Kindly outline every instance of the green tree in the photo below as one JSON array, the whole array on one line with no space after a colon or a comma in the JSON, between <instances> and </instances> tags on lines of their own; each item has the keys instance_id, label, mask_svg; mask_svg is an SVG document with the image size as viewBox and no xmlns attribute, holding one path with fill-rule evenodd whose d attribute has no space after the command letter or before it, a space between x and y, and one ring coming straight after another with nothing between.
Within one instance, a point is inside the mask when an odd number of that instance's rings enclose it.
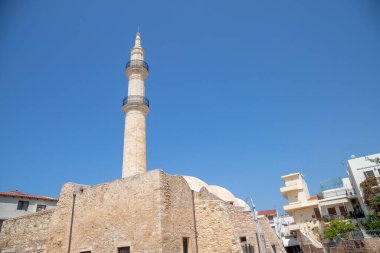
<instances>
[{"instance_id":1,"label":"green tree","mask_svg":"<svg viewBox=\"0 0 380 253\"><path fill-rule=\"evenodd\" d=\"M370 211L366 216L366 218L365 219L361 221L362 225L364 226L366 230L380 230L380 218L379 218L375 215L373 211Z\"/></svg>"},{"instance_id":2,"label":"green tree","mask_svg":"<svg viewBox=\"0 0 380 253\"><path fill-rule=\"evenodd\" d=\"M371 205L376 206L380 206L380 194L379 189L378 191L370 200Z\"/></svg>"},{"instance_id":3,"label":"green tree","mask_svg":"<svg viewBox=\"0 0 380 253\"><path fill-rule=\"evenodd\" d=\"M335 238L339 235L347 235L347 233L348 233L355 230L356 229L355 227L350 220L333 220L325 231L324 233L324 237L328 238L331 240Z\"/></svg>"},{"instance_id":4,"label":"green tree","mask_svg":"<svg viewBox=\"0 0 380 253\"><path fill-rule=\"evenodd\" d=\"M365 159L372 162L373 162L377 164L380 164L380 158L376 157L372 159L368 158Z\"/></svg>"}]
</instances>

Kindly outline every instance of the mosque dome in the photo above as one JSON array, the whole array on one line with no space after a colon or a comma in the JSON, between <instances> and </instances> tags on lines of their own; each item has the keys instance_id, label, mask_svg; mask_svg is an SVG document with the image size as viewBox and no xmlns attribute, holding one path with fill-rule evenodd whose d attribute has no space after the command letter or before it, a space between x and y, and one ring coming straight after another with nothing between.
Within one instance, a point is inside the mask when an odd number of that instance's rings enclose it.
<instances>
[{"instance_id":1,"label":"mosque dome","mask_svg":"<svg viewBox=\"0 0 380 253\"><path fill-rule=\"evenodd\" d=\"M234 203L236 199L234 195L228 190L220 186L214 185L210 185L208 188L209 192L210 192L219 198L226 202Z\"/></svg>"},{"instance_id":2,"label":"mosque dome","mask_svg":"<svg viewBox=\"0 0 380 253\"><path fill-rule=\"evenodd\" d=\"M189 186L191 190L198 192L200 191L202 187L204 187L208 189L209 186L205 182L198 178L191 176L181 176L185 179Z\"/></svg>"},{"instance_id":3,"label":"mosque dome","mask_svg":"<svg viewBox=\"0 0 380 253\"><path fill-rule=\"evenodd\" d=\"M237 198L235 198L234 206L243 207L244 209L247 205L247 204L244 200Z\"/></svg>"},{"instance_id":4,"label":"mosque dome","mask_svg":"<svg viewBox=\"0 0 380 253\"><path fill-rule=\"evenodd\" d=\"M214 185L209 185L202 180L196 177L183 175L182 177L183 177L189 186L191 190L195 190L193 191L198 192L200 191L202 187L204 187L211 193L222 200L226 202L233 203L234 206L242 207L246 207L247 205L245 201L241 199L237 198L228 190L220 186Z\"/></svg>"}]
</instances>

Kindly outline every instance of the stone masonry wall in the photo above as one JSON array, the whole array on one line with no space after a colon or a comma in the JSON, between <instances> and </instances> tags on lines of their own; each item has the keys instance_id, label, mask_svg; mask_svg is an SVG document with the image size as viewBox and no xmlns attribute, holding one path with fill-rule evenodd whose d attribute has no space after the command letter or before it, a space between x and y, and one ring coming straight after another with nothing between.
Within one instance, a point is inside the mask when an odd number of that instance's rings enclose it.
<instances>
[{"instance_id":1,"label":"stone masonry wall","mask_svg":"<svg viewBox=\"0 0 380 253\"><path fill-rule=\"evenodd\" d=\"M179 176L173 176L166 174L162 174L162 189L161 194L163 202L161 207L162 217L162 230L163 252L183 252L183 237L189 238L189 252L191 253L196 252L195 247L195 236L194 227L192 194L190 189L183 177Z\"/></svg>"},{"instance_id":2,"label":"stone masonry wall","mask_svg":"<svg viewBox=\"0 0 380 253\"><path fill-rule=\"evenodd\" d=\"M200 193L196 194L195 204L198 238L199 252L212 253L216 252L221 253L242 253L242 249L238 238L234 230L233 224L229 216L227 203L214 197L203 188Z\"/></svg>"},{"instance_id":3,"label":"stone masonry wall","mask_svg":"<svg viewBox=\"0 0 380 253\"><path fill-rule=\"evenodd\" d=\"M161 193L160 176L164 172L157 170L146 173L90 187L82 187L69 183L64 185L57 208L54 213L49 231L49 237L48 252L60 253L67 252L69 242L70 226L73 198L73 192L76 192L72 231L71 252L80 252L86 250L90 250L94 252L116 252L117 247L131 246L131 252L142 252L147 253L162 252L161 221Z\"/></svg>"},{"instance_id":4,"label":"stone masonry wall","mask_svg":"<svg viewBox=\"0 0 380 253\"><path fill-rule=\"evenodd\" d=\"M376 253L380 252L380 238L366 238L364 239L357 239L343 240L338 243L338 245L334 246L328 246L328 244L324 244L325 252L332 253ZM305 253L309 253L310 251L306 248L304 251Z\"/></svg>"},{"instance_id":5,"label":"stone masonry wall","mask_svg":"<svg viewBox=\"0 0 380 253\"><path fill-rule=\"evenodd\" d=\"M1 253L16 252L41 253L67 253L70 244L70 252L78 252L87 251L107 253L115 253L118 247L130 246L131 252L142 253L183 253L183 238L189 238L189 253L196 253L196 229L197 231L198 253L243 253L238 236L246 236L249 243L255 247L257 253L256 225L249 212L243 212L241 208L233 206L219 199L204 188L198 193L194 192L194 211L193 204L192 191L183 177L169 175L159 170L154 171L93 186L86 186L70 183L63 186L57 208L51 211L47 211L7 221L0 236L0 245ZM259 222L268 248L276 242L271 236L272 231L267 220ZM194 224L194 214L195 210L196 228ZM281 248L276 244L276 249Z\"/></svg>"},{"instance_id":6,"label":"stone masonry wall","mask_svg":"<svg viewBox=\"0 0 380 253\"><path fill-rule=\"evenodd\" d=\"M252 245L254 249L254 252L259 252L259 247L258 247L256 223L255 223L252 215L251 212L243 212L243 208L230 205L228 209L229 213L229 215L233 224L235 231L235 232L239 238L242 237L246 237L247 241L246 243Z\"/></svg>"},{"instance_id":7,"label":"stone masonry wall","mask_svg":"<svg viewBox=\"0 0 380 253\"><path fill-rule=\"evenodd\" d=\"M3 228L0 235L0 252L3 253L14 252L37 253L45 253L48 236L48 229L52 214L54 210L48 210L8 220L3 223Z\"/></svg>"},{"instance_id":8,"label":"stone masonry wall","mask_svg":"<svg viewBox=\"0 0 380 253\"><path fill-rule=\"evenodd\" d=\"M264 237L265 245L266 243L266 248L269 249L268 252L273 252L268 248L273 248L274 245L276 252L286 252L285 248L282 246L281 242L278 238L277 235L272 227L270 226L269 221L266 217L264 217L259 219L260 225L261 233Z\"/></svg>"},{"instance_id":9,"label":"stone masonry wall","mask_svg":"<svg viewBox=\"0 0 380 253\"><path fill-rule=\"evenodd\" d=\"M254 247L255 252L259 251L258 241L257 234L257 226L254 220L251 212L244 212L242 207L230 206L228 208L229 214L234 226L235 231L238 237L246 237L248 243ZM264 244L267 249L267 252L271 252L272 245L274 245L277 252L285 252L285 250L277 236L275 232L270 226L269 222L267 218L259 218L260 226L260 232L262 240L262 247Z\"/></svg>"}]
</instances>

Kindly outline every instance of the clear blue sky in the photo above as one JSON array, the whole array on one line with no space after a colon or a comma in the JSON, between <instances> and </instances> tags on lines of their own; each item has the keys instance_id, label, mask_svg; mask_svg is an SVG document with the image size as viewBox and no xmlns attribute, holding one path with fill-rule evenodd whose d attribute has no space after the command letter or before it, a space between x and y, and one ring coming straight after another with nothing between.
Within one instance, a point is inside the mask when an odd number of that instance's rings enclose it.
<instances>
[{"instance_id":1,"label":"clear blue sky","mask_svg":"<svg viewBox=\"0 0 380 253\"><path fill-rule=\"evenodd\" d=\"M223 185L241 198L252 196L259 209L280 208L285 202L278 189L282 184L281 175L299 171L305 175L312 193L318 193L320 181L346 175L343 163L352 155L365 155L380 152L380 1L368 0L200 1L32 1L0 0L0 192L16 189L29 193L58 196L62 185L68 181L92 185L121 178L124 117L121 108L121 102L127 91L127 79L123 71L139 24L147 61L151 68L147 83L147 96L152 104L147 123L148 169L160 168L171 174L183 174L196 176L211 184Z\"/></svg>"}]
</instances>

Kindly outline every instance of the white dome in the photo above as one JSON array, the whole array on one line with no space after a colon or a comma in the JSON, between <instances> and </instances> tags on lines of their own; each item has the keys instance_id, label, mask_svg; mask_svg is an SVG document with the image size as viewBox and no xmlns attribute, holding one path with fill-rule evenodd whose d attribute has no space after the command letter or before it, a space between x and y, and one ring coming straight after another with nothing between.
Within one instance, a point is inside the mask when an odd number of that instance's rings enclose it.
<instances>
[{"instance_id":1,"label":"white dome","mask_svg":"<svg viewBox=\"0 0 380 253\"><path fill-rule=\"evenodd\" d=\"M237 198L235 198L234 206L243 207L245 208L247 205L247 204L244 200Z\"/></svg>"},{"instance_id":2,"label":"white dome","mask_svg":"<svg viewBox=\"0 0 380 253\"><path fill-rule=\"evenodd\" d=\"M197 192L199 192L202 187L204 187L208 189L209 186L203 181L201 179L191 176L181 176L185 179L189 186L191 190L193 190Z\"/></svg>"},{"instance_id":3,"label":"white dome","mask_svg":"<svg viewBox=\"0 0 380 253\"><path fill-rule=\"evenodd\" d=\"M216 196L226 202L235 202L235 196L228 190L222 187L215 185L210 185L208 188L209 191Z\"/></svg>"}]
</instances>

